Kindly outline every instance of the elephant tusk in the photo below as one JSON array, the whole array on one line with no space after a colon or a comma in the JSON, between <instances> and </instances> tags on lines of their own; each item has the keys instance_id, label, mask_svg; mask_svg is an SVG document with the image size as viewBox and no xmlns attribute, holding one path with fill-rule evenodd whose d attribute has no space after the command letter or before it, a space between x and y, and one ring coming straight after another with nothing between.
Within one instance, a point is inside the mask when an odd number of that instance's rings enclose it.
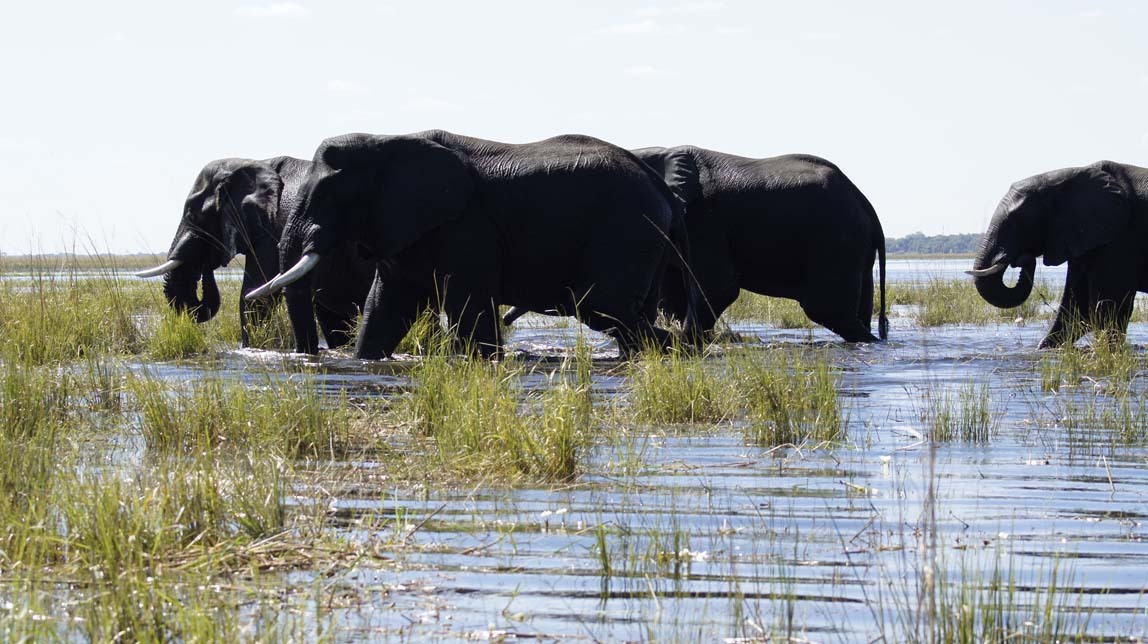
<instances>
[{"instance_id":1,"label":"elephant tusk","mask_svg":"<svg viewBox=\"0 0 1148 644\"><path fill-rule=\"evenodd\" d=\"M965 273L974 277L985 277L997 274L1003 271L1007 268L1008 264L1007 262L1000 262L987 268L964 271Z\"/></svg>"},{"instance_id":2,"label":"elephant tusk","mask_svg":"<svg viewBox=\"0 0 1148 644\"><path fill-rule=\"evenodd\" d=\"M134 276L140 278L147 278L154 277L166 274L174 270L183 264L183 260L171 259L155 267L134 273Z\"/></svg>"},{"instance_id":3,"label":"elephant tusk","mask_svg":"<svg viewBox=\"0 0 1148 644\"><path fill-rule=\"evenodd\" d=\"M303 256L292 268L285 272L277 275L268 282L245 295L246 300L251 301L278 291L302 278L313 269L320 259L319 254L309 253Z\"/></svg>"}]
</instances>

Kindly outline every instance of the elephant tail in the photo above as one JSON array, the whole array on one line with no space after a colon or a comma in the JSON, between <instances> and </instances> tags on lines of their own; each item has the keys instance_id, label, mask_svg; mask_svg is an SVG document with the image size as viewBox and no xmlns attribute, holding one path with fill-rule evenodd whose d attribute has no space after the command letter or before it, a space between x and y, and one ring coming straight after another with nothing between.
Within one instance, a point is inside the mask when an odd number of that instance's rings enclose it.
<instances>
[{"instance_id":1,"label":"elephant tail","mask_svg":"<svg viewBox=\"0 0 1148 644\"><path fill-rule=\"evenodd\" d=\"M886 340L888 336L888 319L886 313L886 244L882 226L873 207L866 197L862 193L861 197L870 214L873 224L873 242L877 250L879 274L879 308L878 337L882 340Z\"/></svg>"}]
</instances>

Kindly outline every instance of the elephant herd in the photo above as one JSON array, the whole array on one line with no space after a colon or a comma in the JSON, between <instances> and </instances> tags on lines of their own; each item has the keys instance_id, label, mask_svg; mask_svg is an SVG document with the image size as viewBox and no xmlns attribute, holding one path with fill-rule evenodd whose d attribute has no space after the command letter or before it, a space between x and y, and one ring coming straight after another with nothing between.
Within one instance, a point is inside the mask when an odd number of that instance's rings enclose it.
<instances>
[{"instance_id":1,"label":"elephant herd","mask_svg":"<svg viewBox=\"0 0 1148 644\"><path fill-rule=\"evenodd\" d=\"M252 327L264 323L284 291L297 352L317 353L320 331L329 349L348 345L359 316L356 358L389 358L421 312L430 308L444 314L461 347L490 357L501 354L503 326L526 311L571 316L616 339L623 354L672 342L672 333L654 324L660 315L680 323L685 342L703 343L741 290L797 300L808 317L850 342L872 342L873 262L878 261L879 300L878 337L886 339L884 234L874 209L857 187L830 161L802 154L756 160L689 146L627 150L588 136L566 135L527 144L497 143L436 130L397 136L351 134L323 140L311 161L282 157L263 160L227 159L208 163L193 184L166 261L139 277L163 276L167 302L203 323L221 307L213 272L243 253L245 263L239 312L244 347ZM993 305L1013 308L1028 298L1037 255L1048 265L1070 263L1061 308L1041 347L1072 341L1091 326L1121 333L1126 328L1135 292L1148 289L1148 256L1135 250L1148 229L1148 169L1108 162L1039 175L1015 184L1001 203L984 238L972 271L979 293ZM1001 277L1008 266L1022 266L1019 284L1008 288Z\"/></svg>"}]
</instances>

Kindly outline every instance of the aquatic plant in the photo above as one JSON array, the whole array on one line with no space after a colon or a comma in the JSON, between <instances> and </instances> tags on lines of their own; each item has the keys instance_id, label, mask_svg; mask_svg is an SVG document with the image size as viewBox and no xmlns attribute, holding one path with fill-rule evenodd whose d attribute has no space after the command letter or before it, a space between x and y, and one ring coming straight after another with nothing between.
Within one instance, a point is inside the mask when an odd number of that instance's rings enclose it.
<instances>
[{"instance_id":1,"label":"aquatic plant","mask_svg":"<svg viewBox=\"0 0 1148 644\"><path fill-rule=\"evenodd\" d=\"M668 352L646 351L631 361L628 367L629 410L636 420L652 424L716 422L727 418L730 406L726 379L705 355L674 351Z\"/></svg>"},{"instance_id":2,"label":"aquatic plant","mask_svg":"<svg viewBox=\"0 0 1148 644\"><path fill-rule=\"evenodd\" d=\"M736 397L746 408L745 432L753 442L762 445L800 444L808 441L819 442L840 440L843 430L843 421L837 393L838 378L831 368L827 353L786 348L739 353L729 357Z\"/></svg>"},{"instance_id":3,"label":"aquatic plant","mask_svg":"<svg viewBox=\"0 0 1148 644\"><path fill-rule=\"evenodd\" d=\"M333 458L352 450L369 449L374 443L357 436L356 409L343 401L325 401L315 388L288 378L276 379L268 378L259 389L245 383L211 376L189 384L177 384L146 376L132 378L129 385L140 409L142 432L147 448L161 452L199 453L208 450L271 449L272 453L294 458L306 456Z\"/></svg>"},{"instance_id":4,"label":"aquatic plant","mask_svg":"<svg viewBox=\"0 0 1148 644\"><path fill-rule=\"evenodd\" d=\"M926 402L921 416L927 427L929 439L939 442L949 442L955 440L978 443L987 442L996 431L999 423L992 410L988 384L966 383L955 392L948 389L934 387L925 393Z\"/></svg>"}]
</instances>

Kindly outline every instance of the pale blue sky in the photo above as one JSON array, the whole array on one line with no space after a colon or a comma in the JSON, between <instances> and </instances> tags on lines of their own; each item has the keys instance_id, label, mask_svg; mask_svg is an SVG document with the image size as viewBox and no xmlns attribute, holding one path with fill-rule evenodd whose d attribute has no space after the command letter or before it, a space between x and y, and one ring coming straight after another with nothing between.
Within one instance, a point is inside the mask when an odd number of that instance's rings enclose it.
<instances>
[{"instance_id":1,"label":"pale blue sky","mask_svg":"<svg viewBox=\"0 0 1148 644\"><path fill-rule=\"evenodd\" d=\"M6 6L0 30L3 94L0 104L0 251L12 254L70 248L115 252L166 251L194 176L208 160L231 156L261 158L287 153L308 159L322 138L348 132L403 133L434 127L512 143L570 132L587 133L627 147L694 144L753 157L796 152L819 154L837 163L872 200L888 234L980 232L1010 182L1042 171L1105 158L1148 166L1148 5L1138 2L780 2L698 1L342 2L241 0L237 2L20 2Z\"/></svg>"}]
</instances>

